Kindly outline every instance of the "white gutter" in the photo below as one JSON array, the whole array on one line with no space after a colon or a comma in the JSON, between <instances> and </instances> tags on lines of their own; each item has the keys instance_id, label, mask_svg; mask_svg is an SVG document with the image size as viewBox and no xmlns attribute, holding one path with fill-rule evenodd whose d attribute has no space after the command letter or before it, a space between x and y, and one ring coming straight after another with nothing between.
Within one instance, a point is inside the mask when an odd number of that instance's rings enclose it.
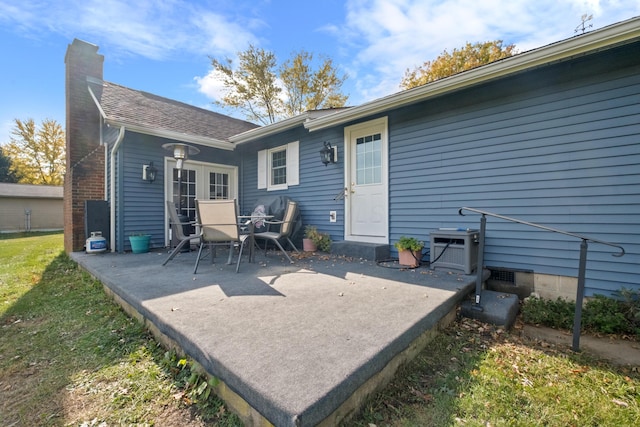
<instances>
[{"instance_id":1,"label":"white gutter","mask_svg":"<svg viewBox=\"0 0 640 427\"><path fill-rule=\"evenodd\" d=\"M616 45L631 41L640 37L640 17L632 19L546 46L517 55L412 89L400 92L345 110L307 121L304 125L310 132L334 126L375 114L416 103L449 92L467 87L543 65L606 48L610 48Z\"/></svg>"},{"instance_id":2,"label":"white gutter","mask_svg":"<svg viewBox=\"0 0 640 427\"><path fill-rule=\"evenodd\" d=\"M230 142L206 137L181 133L162 129L146 127L142 125L114 120L106 118L105 122L110 125L116 127L125 127L130 131L158 137L165 138L187 143L193 143L209 147L232 151L235 147Z\"/></svg>"},{"instance_id":3,"label":"white gutter","mask_svg":"<svg viewBox=\"0 0 640 427\"><path fill-rule=\"evenodd\" d=\"M116 194L115 185L116 181L115 176L115 160L117 152L124 138L125 132L125 127L121 125L118 136L111 150L110 157L110 198L110 244L111 252L115 252L115 241L116 207L115 198Z\"/></svg>"},{"instance_id":4,"label":"white gutter","mask_svg":"<svg viewBox=\"0 0 640 427\"><path fill-rule=\"evenodd\" d=\"M148 135L180 141L189 143L193 143L209 147L232 151L235 147L230 142L201 136L187 134L156 128L149 127L133 123L128 123L108 118L105 113L101 105L90 86L88 86L89 92L106 124L115 127L125 127L130 131ZM95 79L88 79L89 83L102 84L102 82Z\"/></svg>"},{"instance_id":5,"label":"white gutter","mask_svg":"<svg viewBox=\"0 0 640 427\"><path fill-rule=\"evenodd\" d=\"M274 134L297 127L307 121L310 113L306 112L299 115L289 118L280 121L266 126L255 128L233 136L229 137L229 141L239 144Z\"/></svg>"}]
</instances>

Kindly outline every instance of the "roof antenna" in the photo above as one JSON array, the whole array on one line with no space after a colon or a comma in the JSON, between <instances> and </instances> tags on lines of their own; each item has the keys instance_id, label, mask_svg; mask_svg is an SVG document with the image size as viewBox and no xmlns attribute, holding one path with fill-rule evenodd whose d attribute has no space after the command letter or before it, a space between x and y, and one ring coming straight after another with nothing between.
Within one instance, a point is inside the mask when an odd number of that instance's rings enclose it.
<instances>
[{"instance_id":1,"label":"roof antenna","mask_svg":"<svg viewBox=\"0 0 640 427\"><path fill-rule=\"evenodd\" d=\"M576 33L580 30L582 34L584 34L587 28L592 28L593 26L592 24L586 25L586 22L592 20L594 15L590 14L592 15L583 14L581 18L581 24L580 24L575 28L574 33Z\"/></svg>"}]
</instances>

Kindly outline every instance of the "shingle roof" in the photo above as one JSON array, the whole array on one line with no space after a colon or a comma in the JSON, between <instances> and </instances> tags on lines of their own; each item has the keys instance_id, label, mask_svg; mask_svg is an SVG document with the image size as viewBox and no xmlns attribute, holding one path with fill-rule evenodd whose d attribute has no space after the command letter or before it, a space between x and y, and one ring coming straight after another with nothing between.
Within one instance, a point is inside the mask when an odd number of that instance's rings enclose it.
<instances>
[{"instance_id":1,"label":"shingle roof","mask_svg":"<svg viewBox=\"0 0 640 427\"><path fill-rule=\"evenodd\" d=\"M173 100L145 92L128 88L114 83L103 81L101 93L99 89L92 85L92 89L108 123L123 125L133 125L139 128L153 130L163 130L175 133L208 138L220 141L228 141L228 137L259 127L255 124Z\"/></svg>"}]
</instances>

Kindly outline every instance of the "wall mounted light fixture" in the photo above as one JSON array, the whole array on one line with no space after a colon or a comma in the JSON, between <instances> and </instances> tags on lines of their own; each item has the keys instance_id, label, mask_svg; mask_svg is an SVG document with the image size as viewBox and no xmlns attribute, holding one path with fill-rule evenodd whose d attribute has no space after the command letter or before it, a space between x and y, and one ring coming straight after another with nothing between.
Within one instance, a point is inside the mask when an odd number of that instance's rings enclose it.
<instances>
[{"instance_id":1,"label":"wall mounted light fixture","mask_svg":"<svg viewBox=\"0 0 640 427\"><path fill-rule=\"evenodd\" d=\"M330 142L325 141L323 147L320 151L321 159L322 163L326 166L330 163L337 163L337 152L338 146L331 146Z\"/></svg>"},{"instance_id":2,"label":"wall mounted light fixture","mask_svg":"<svg viewBox=\"0 0 640 427\"><path fill-rule=\"evenodd\" d=\"M150 183L152 183L156 178L157 174L157 170L154 166L153 162L152 161L147 165L143 165L142 179Z\"/></svg>"}]
</instances>

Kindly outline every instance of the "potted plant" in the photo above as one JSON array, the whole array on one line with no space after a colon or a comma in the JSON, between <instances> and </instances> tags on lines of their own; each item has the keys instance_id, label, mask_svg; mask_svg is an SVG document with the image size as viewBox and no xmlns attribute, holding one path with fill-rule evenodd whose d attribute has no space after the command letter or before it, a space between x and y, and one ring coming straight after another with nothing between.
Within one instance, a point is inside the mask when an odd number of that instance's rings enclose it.
<instances>
[{"instance_id":1,"label":"potted plant","mask_svg":"<svg viewBox=\"0 0 640 427\"><path fill-rule=\"evenodd\" d=\"M132 233L129 237L131 248L133 253L145 253L149 251L149 244L151 235L143 233Z\"/></svg>"},{"instance_id":2,"label":"potted plant","mask_svg":"<svg viewBox=\"0 0 640 427\"><path fill-rule=\"evenodd\" d=\"M305 227L305 231L303 239L303 250L306 252L314 252L318 249L314 242L314 238L318 233L316 226L308 225Z\"/></svg>"},{"instance_id":3,"label":"potted plant","mask_svg":"<svg viewBox=\"0 0 640 427\"><path fill-rule=\"evenodd\" d=\"M422 250L424 247L424 242L412 237L401 236L399 240L393 244L399 252L399 264L405 266L414 267L418 266L422 257Z\"/></svg>"},{"instance_id":4,"label":"potted plant","mask_svg":"<svg viewBox=\"0 0 640 427\"><path fill-rule=\"evenodd\" d=\"M319 250L325 252L330 252L331 240L330 235L327 233L318 231L316 226L309 225L305 227L305 234L303 240L303 251L314 251Z\"/></svg>"}]
</instances>

